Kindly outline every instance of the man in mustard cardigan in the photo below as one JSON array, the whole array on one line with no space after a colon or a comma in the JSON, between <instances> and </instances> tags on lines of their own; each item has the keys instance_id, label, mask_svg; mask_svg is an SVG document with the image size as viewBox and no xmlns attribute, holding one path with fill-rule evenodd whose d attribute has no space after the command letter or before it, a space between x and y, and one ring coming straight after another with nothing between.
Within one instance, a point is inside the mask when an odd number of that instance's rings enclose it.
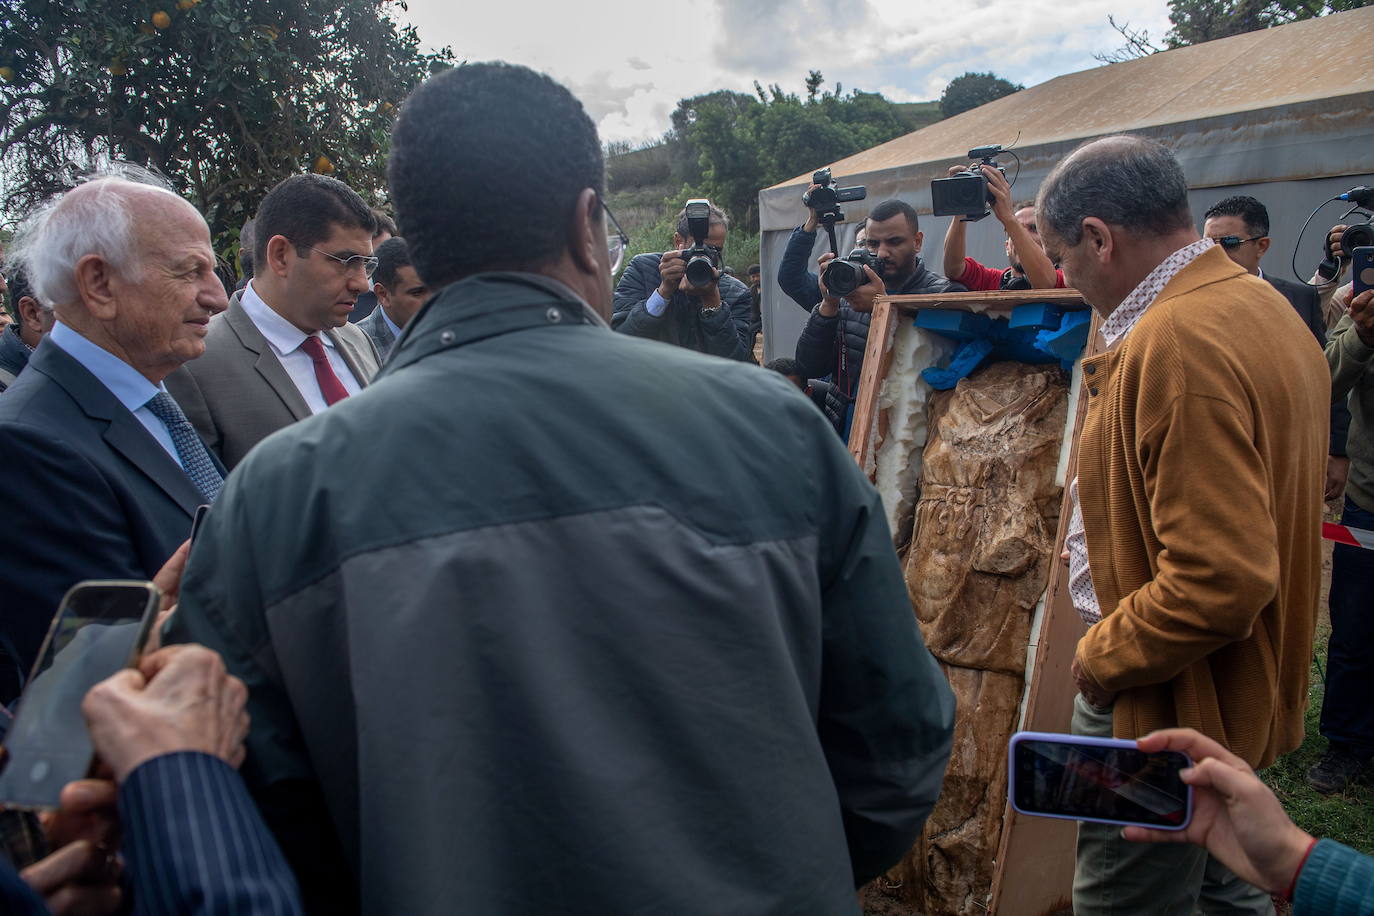
<instances>
[{"instance_id":1,"label":"man in mustard cardigan","mask_svg":"<svg viewBox=\"0 0 1374 916\"><path fill-rule=\"evenodd\" d=\"M1101 317L1107 351L1082 361L1089 406L1080 436L1067 545L1073 602L1088 625L1071 667L1079 690L1072 723L1075 734L1134 738L1164 727L1192 727L1215 739L1257 769L1300 744L1320 578L1320 527L1331 385L1320 348L1282 295L1232 262L1224 251L1194 229L1183 170L1166 148L1151 140L1119 135L1085 144L1058 165L1041 187L1036 218L1048 253ZM1119 828L1084 823L1079 826L1074 914L1190 914L1201 900L1207 912L1271 913L1268 895L1239 879L1203 850L1189 845L1135 845L1121 840Z\"/></svg>"}]
</instances>

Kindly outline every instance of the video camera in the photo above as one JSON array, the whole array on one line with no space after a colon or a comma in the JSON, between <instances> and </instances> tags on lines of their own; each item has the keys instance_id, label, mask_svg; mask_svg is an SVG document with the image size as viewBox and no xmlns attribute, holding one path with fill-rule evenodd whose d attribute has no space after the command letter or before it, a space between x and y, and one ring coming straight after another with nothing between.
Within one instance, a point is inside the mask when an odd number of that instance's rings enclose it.
<instances>
[{"instance_id":1,"label":"video camera","mask_svg":"<svg viewBox=\"0 0 1374 916\"><path fill-rule=\"evenodd\" d=\"M697 289L707 288L716 283L723 259L721 249L704 244L710 230L711 204L707 199L691 199L686 204L686 216L693 246L682 251L681 256L686 262L685 276L688 286Z\"/></svg>"},{"instance_id":2,"label":"video camera","mask_svg":"<svg viewBox=\"0 0 1374 916\"><path fill-rule=\"evenodd\" d=\"M988 188L988 180L981 170L981 166L986 165L997 169L1006 178L1006 170L996 163L996 157L1006 152L1001 145L987 145L968 150L969 160L978 160L974 165L953 176L932 180L931 193L933 216L959 216L970 222L980 220L990 213L993 198Z\"/></svg>"},{"instance_id":3,"label":"video camera","mask_svg":"<svg viewBox=\"0 0 1374 916\"><path fill-rule=\"evenodd\" d=\"M1328 203L1340 201L1355 205L1342 217L1343 221L1355 213L1363 217L1364 221L1348 224L1339 237L1340 247L1345 254L1345 259L1350 259L1357 248L1374 247L1374 223L1370 212L1374 210L1374 188L1359 186L1329 199L1315 209L1305 222L1298 238L1299 243L1312 219L1320 209ZM1333 256L1329 235L1323 242L1324 258L1317 267L1317 274L1325 281L1335 280L1342 270L1341 260ZM1296 264L1298 244L1294 244L1293 272L1300 277Z\"/></svg>"},{"instance_id":4,"label":"video camera","mask_svg":"<svg viewBox=\"0 0 1374 916\"><path fill-rule=\"evenodd\" d=\"M825 268L822 274L823 281L827 289L832 295L843 298L868 281L862 266L868 265L881 278L883 274L883 263L881 259L866 248L856 247L846 257L833 259Z\"/></svg>"},{"instance_id":5,"label":"video camera","mask_svg":"<svg viewBox=\"0 0 1374 916\"><path fill-rule=\"evenodd\" d=\"M861 200L866 197L866 189L863 185L844 188L836 188L829 167L818 170L813 174L812 183L819 186L806 192L803 197L803 204L815 211L818 221L829 226L844 219L843 213L839 206L840 203Z\"/></svg>"}]
</instances>

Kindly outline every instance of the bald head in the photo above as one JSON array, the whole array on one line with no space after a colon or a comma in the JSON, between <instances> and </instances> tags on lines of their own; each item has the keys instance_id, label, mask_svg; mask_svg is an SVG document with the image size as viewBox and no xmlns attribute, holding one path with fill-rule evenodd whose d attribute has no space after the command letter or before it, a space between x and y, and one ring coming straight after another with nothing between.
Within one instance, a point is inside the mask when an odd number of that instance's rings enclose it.
<instances>
[{"instance_id":1,"label":"bald head","mask_svg":"<svg viewBox=\"0 0 1374 916\"><path fill-rule=\"evenodd\" d=\"M1047 229L1068 245L1076 245L1082 239L1083 219L1091 217L1134 234L1164 236L1193 225L1188 205L1186 177L1174 156L1159 142L1140 137L1120 135L1084 143L1056 166L1042 185L1037 200L1037 226L1043 234Z\"/></svg>"}]
</instances>

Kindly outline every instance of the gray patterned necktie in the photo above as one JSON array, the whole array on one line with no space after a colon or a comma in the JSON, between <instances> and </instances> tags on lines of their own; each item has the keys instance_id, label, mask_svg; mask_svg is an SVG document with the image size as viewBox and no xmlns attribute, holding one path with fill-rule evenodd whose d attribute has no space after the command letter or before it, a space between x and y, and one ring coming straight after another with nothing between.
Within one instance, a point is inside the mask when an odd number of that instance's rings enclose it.
<instances>
[{"instance_id":1,"label":"gray patterned necktie","mask_svg":"<svg viewBox=\"0 0 1374 916\"><path fill-rule=\"evenodd\" d=\"M177 403L167 392L163 391L154 396L145 405L167 428L181 463L190 479L201 492L207 503L214 501L222 488L223 477L215 466L205 446Z\"/></svg>"}]
</instances>

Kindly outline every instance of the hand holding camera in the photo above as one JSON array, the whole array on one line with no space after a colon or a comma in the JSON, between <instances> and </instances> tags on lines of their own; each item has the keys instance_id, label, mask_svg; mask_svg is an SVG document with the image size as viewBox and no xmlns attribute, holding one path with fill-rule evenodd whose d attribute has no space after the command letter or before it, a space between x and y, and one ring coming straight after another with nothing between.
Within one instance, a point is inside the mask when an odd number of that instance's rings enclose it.
<instances>
[{"instance_id":1,"label":"hand holding camera","mask_svg":"<svg viewBox=\"0 0 1374 916\"><path fill-rule=\"evenodd\" d=\"M885 286L880 272L882 267L881 262L865 248L856 248L846 258L840 259L831 251L820 256L818 263L820 270L819 283L822 296L820 311L823 316L832 317L838 313L839 298L843 298L854 311L864 313L872 312L876 298L885 293Z\"/></svg>"}]
</instances>

